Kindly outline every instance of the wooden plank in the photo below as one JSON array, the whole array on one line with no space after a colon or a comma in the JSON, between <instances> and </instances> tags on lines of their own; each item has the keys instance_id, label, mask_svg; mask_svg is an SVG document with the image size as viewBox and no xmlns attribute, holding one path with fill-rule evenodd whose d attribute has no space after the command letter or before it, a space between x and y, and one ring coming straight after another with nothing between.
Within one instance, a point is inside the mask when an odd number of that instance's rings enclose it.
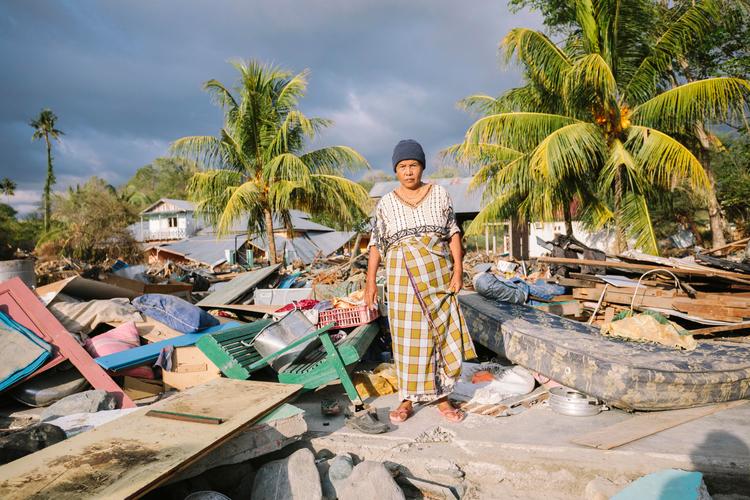
<instances>
[{"instance_id":1,"label":"wooden plank","mask_svg":"<svg viewBox=\"0 0 750 500\"><path fill-rule=\"evenodd\" d=\"M47 498L66 499L89 498L137 498L166 482L169 478L250 426L271 410L290 398L300 390L299 386L262 382L217 379L204 385L198 386L91 430L0 467L0 498ZM220 426L147 417L146 412L153 409L164 411L225 419Z\"/></svg>"},{"instance_id":2,"label":"wooden plank","mask_svg":"<svg viewBox=\"0 0 750 500\"><path fill-rule=\"evenodd\" d=\"M750 329L750 322L744 322L744 323L728 325L722 325L697 329L688 331L694 336L699 335L710 335L718 333L733 331L746 329Z\"/></svg>"},{"instance_id":3,"label":"wooden plank","mask_svg":"<svg viewBox=\"0 0 750 500\"><path fill-rule=\"evenodd\" d=\"M717 304L702 304L696 301L682 300L675 300L672 306L674 309L685 312L689 314L711 319L716 319L731 318L726 321L740 322L743 318L750 317L750 309L744 308L724 307Z\"/></svg>"},{"instance_id":4,"label":"wooden plank","mask_svg":"<svg viewBox=\"0 0 750 500\"><path fill-rule=\"evenodd\" d=\"M742 246L749 242L750 238L744 238L731 243L726 245L711 249L703 252L705 254L711 254L715 253L734 247Z\"/></svg>"},{"instance_id":5,"label":"wooden plank","mask_svg":"<svg viewBox=\"0 0 750 500\"><path fill-rule=\"evenodd\" d=\"M677 275L690 276L703 276L724 278L743 283L750 284L750 276L746 274L732 272L720 270L690 269L671 267L656 265L609 261L601 261L586 259L563 258L553 257L538 257L536 261L544 263L551 263L581 265L625 269L636 271L663 270L667 270Z\"/></svg>"},{"instance_id":6,"label":"wooden plank","mask_svg":"<svg viewBox=\"0 0 750 500\"><path fill-rule=\"evenodd\" d=\"M0 308L12 318L54 346L52 360L34 373L36 375L66 360L70 361L94 388L113 393L117 401L119 408L133 408L135 404L112 379L94 360L64 327L46 308L35 294L25 285L21 279L16 277L0 284Z\"/></svg>"},{"instance_id":7,"label":"wooden plank","mask_svg":"<svg viewBox=\"0 0 750 500\"><path fill-rule=\"evenodd\" d=\"M207 304L229 304L237 301L265 280L271 277L281 266L281 264L276 264L240 274L224 285L217 291L201 300L197 305L202 307Z\"/></svg>"},{"instance_id":8,"label":"wooden plank","mask_svg":"<svg viewBox=\"0 0 750 500\"><path fill-rule=\"evenodd\" d=\"M746 399L707 406L678 410L654 412L640 415L607 427L590 432L572 439L573 443L598 449L609 450L640 439L694 420L710 415L723 410L740 406L748 402Z\"/></svg>"}]
</instances>

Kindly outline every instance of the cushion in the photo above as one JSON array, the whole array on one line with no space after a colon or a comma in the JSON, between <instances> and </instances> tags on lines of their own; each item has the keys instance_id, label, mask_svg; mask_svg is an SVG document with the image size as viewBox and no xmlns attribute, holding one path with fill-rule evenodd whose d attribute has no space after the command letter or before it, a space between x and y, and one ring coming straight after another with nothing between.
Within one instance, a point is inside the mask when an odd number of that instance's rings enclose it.
<instances>
[{"instance_id":1,"label":"cushion","mask_svg":"<svg viewBox=\"0 0 750 500\"><path fill-rule=\"evenodd\" d=\"M109 331L86 340L84 347L91 356L95 358L119 352L140 346L140 338L135 323L131 321L123 324ZM119 374L142 378L154 379L155 377L153 370L150 366L138 366L117 372Z\"/></svg>"},{"instance_id":2,"label":"cushion","mask_svg":"<svg viewBox=\"0 0 750 500\"><path fill-rule=\"evenodd\" d=\"M218 319L205 312L200 308L176 296L163 294L145 294L132 300L132 304L142 313L182 333L193 333L209 327L219 325Z\"/></svg>"}]
</instances>

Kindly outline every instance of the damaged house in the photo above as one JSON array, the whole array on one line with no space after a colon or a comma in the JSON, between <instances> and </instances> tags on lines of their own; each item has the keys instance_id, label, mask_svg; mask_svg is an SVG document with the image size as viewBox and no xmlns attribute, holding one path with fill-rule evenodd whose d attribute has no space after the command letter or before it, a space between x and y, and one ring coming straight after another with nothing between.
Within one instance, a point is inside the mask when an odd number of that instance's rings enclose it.
<instances>
[{"instance_id":1,"label":"damaged house","mask_svg":"<svg viewBox=\"0 0 750 500\"><path fill-rule=\"evenodd\" d=\"M244 264L252 264L254 260L267 260L268 245L264 234L248 238L247 222L237 222L226 235L219 237L214 227L197 214L195 204L188 201L162 198L141 212L141 221L131 226L131 230L136 239L144 243L149 262L168 261L197 263L213 267L226 262ZM277 251L288 262L299 260L309 265L316 257L321 258L346 250L357 234L352 231L339 231L312 221L309 214L293 209L290 213L292 232L291 239L280 217L274 219L274 232Z\"/></svg>"}]
</instances>

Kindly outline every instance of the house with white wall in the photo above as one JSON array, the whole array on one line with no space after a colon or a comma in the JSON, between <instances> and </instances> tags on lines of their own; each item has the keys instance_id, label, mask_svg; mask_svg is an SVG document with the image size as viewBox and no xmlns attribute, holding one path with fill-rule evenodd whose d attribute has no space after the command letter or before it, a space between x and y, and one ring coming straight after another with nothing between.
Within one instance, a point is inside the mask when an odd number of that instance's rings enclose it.
<instances>
[{"instance_id":1,"label":"house with white wall","mask_svg":"<svg viewBox=\"0 0 750 500\"><path fill-rule=\"evenodd\" d=\"M133 225L132 232L137 240L143 242L150 242L180 240L191 237L204 226L199 218L195 214L195 204L185 200L162 198L145 209L140 214L140 222Z\"/></svg>"}]
</instances>

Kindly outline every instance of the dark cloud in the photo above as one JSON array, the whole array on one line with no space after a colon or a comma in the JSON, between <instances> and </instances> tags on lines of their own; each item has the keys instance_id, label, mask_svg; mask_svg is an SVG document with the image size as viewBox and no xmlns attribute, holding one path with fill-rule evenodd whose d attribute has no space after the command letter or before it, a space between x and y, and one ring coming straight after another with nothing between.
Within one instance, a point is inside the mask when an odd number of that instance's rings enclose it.
<instances>
[{"instance_id":1,"label":"dark cloud","mask_svg":"<svg viewBox=\"0 0 750 500\"><path fill-rule=\"evenodd\" d=\"M58 125L66 134L54 153L59 189L97 175L116 185L123 182L140 166L165 153L169 143L180 136L216 133L222 116L201 90L201 83L213 77L230 84L236 77L227 60L256 58L297 71L308 68L312 71L308 93L301 106L306 113L336 120L315 145L338 143L354 146L368 158L374 167L387 169L392 146L399 138L412 137L422 141L433 162L439 149L459 141L471 119L455 107L456 100L475 92L495 94L517 83L518 75L513 69L501 69L497 60L497 43L512 26L540 26L538 17L527 13L510 14L502 1L488 0L465 2L426 0L319 0L195 1L185 0L97 2L93 0L33 1L0 3L0 57L4 63L0 84L3 105L0 109L0 175L14 178L22 191L25 204L42 185L45 170L44 145L30 142L32 131L27 122L44 107L51 107L59 117Z\"/></svg>"}]
</instances>

